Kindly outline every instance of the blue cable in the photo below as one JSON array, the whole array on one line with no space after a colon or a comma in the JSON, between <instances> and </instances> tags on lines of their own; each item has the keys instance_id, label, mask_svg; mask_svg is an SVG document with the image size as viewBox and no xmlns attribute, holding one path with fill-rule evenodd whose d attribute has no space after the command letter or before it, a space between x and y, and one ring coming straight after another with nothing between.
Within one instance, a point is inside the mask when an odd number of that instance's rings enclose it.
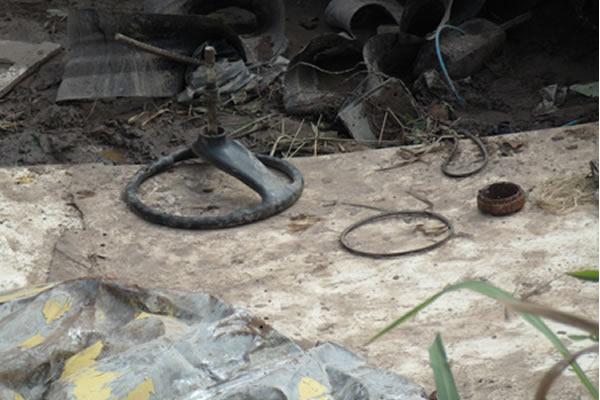
<instances>
[{"instance_id":1,"label":"blue cable","mask_svg":"<svg viewBox=\"0 0 600 400\"><path fill-rule=\"evenodd\" d=\"M451 78L450 77L443 59L440 47L440 34L445 28L455 30L463 34L465 34L464 30L454 26L445 24L441 26L436 30L435 39L435 49L438 60L443 74L445 78L448 85L457 99L462 106L465 102L461 95L458 92Z\"/></svg>"},{"instance_id":2,"label":"blue cable","mask_svg":"<svg viewBox=\"0 0 600 400\"><path fill-rule=\"evenodd\" d=\"M573 126L578 125L581 121L580 119L577 119L570 121L564 124L563 127Z\"/></svg>"}]
</instances>

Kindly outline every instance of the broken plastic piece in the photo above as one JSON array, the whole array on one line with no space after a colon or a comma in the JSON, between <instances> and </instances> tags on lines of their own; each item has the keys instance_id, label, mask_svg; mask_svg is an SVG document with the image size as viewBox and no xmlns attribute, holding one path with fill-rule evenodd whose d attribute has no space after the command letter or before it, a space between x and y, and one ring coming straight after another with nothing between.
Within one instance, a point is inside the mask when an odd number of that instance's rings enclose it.
<instances>
[{"instance_id":1,"label":"broken plastic piece","mask_svg":"<svg viewBox=\"0 0 600 400\"><path fill-rule=\"evenodd\" d=\"M248 32L245 26L233 24L228 25L239 34L247 56L247 61L251 63L262 62L267 62L281 54L287 49L288 43L285 33L285 9L283 0L158 0L145 0L143 9L147 12L166 14L212 16L225 9L237 8L248 12L256 17L256 31ZM215 17L220 21L226 21L222 16Z\"/></svg>"},{"instance_id":2,"label":"broken plastic piece","mask_svg":"<svg viewBox=\"0 0 600 400\"><path fill-rule=\"evenodd\" d=\"M505 41L506 35L502 27L484 19L474 19L466 22L453 30L448 30L441 35L440 42L440 51L450 77L454 79L463 79L480 70L485 63L498 53ZM435 42L428 42L421 50L414 67L415 77L427 70L441 67L437 56Z\"/></svg>"},{"instance_id":3,"label":"broken plastic piece","mask_svg":"<svg viewBox=\"0 0 600 400\"><path fill-rule=\"evenodd\" d=\"M599 82L592 82L585 84L575 84L570 86L569 89L570 90L577 93L587 97L593 97L598 98L599 94Z\"/></svg>"},{"instance_id":4,"label":"broken plastic piece","mask_svg":"<svg viewBox=\"0 0 600 400\"><path fill-rule=\"evenodd\" d=\"M408 89L399 79L389 78L384 81L371 77L357 92L357 94L344 105L338 115L340 119L355 140L375 146L383 139L395 139L402 138L403 129L400 125L408 119L413 120L418 117L416 102Z\"/></svg>"},{"instance_id":5,"label":"broken plastic piece","mask_svg":"<svg viewBox=\"0 0 600 400\"><path fill-rule=\"evenodd\" d=\"M381 25L388 25L399 24L402 16L403 8L399 2L382 0L332 0L328 5L325 11L325 18L329 25L343 29L354 38L361 37L365 39L377 33L377 28Z\"/></svg>"},{"instance_id":6,"label":"broken plastic piece","mask_svg":"<svg viewBox=\"0 0 600 400\"><path fill-rule=\"evenodd\" d=\"M543 87L539 92L543 100L537 105L533 111L533 115L545 115L557 111L560 106L563 105L566 99L568 90L567 87L556 85L558 84L554 84Z\"/></svg>"},{"instance_id":7,"label":"broken plastic piece","mask_svg":"<svg viewBox=\"0 0 600 400\"><path fill-rule=\"evenodd\" d=\"M291 60L284 81L284 105L287 112L291 114L325 114L332 117L336 115L344 102L353 92L360 81L364 78L364 74L358 73L364 70L361 48L360 44L356 41L337 34L324 34L315 38Z\"/></svg>"}]
</instances>

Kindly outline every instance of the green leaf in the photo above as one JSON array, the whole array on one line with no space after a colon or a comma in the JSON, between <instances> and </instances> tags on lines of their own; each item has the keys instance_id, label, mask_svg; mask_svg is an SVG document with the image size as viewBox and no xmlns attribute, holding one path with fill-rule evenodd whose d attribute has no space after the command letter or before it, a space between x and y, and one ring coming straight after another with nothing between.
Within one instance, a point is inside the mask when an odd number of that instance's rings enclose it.
<instances>
[{"instance_id":1,"label":"green leaf","mask_svg":"<svg viewBox=\"0 0 600 400\"><path fill-rule=\"evenodd\" d=\"M438 333L433 343L429 348L429 356L430 364L434 374L434 378L436 386L438 400L461 400L457 390L452 372L448 363L444 345L440 334Z\"/></svg>"},{"instance_id":2,"label":"green leaf","mask_svg":"<svg viewBox=\"0 0 600 400\"><path fill-rule=\"evenodd\" d=\"M599 281L598 270L596 269L594 270L585 270L568 273L567 275L583 280L588 281L598 282Z\"/></svg>"},{"instance_id":3,"label":"green leaf","mask_svg":"<svg viewBox=\"0 0 600 400\"><path fill-rule=\"evenodd\" d=\"M580 341L589 340L598 342L598 338L596 336L592 335L567 335L568 338L573 341Z\"/></svg>"},{"instance_id":4,"label":"green leaf","mask_svg":"<svg viewBox=\"0 0 600 400\"><path fill-rule=\"evenodd\" d=\"M467 281L456 284L447 287L443 290L430 297L387 326L379 332L366 343L369 344L373 342L397 327L402 323L412 318L422 310L443 295L450 292L466 289L476 292L506 304L514 304L518 302L511 294L494 286L481 281ZM561 341L538 316L526 313L520 313L521 317L545 336L561 354L566 359L570 358L571 354ZM597 399L599 395L598 391L578 364L574 361L571 366L581 382L586 388L593 398Z\"/></svg>"},{"instance_id":5,"label":"green leaf","mask_svg":"<svg viewBox=\"0 0 600 400\"><path fill-rule=\"evenodd\" d=\"M599 82L591 82L591 83L571 85L569 88L570 90L585 96L590 97L594 97L598 98L599 94Z\"/></svg>"}]
</instances>

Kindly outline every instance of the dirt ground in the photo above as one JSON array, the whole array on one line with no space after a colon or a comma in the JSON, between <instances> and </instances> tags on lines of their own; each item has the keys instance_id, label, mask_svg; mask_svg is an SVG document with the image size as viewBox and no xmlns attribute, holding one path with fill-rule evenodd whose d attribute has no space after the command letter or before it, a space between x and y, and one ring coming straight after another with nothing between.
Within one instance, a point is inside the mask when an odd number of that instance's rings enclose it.
<instances>
[{"instance_id":1,"label":"dirt ground","mask_svg":"<svg viewBox=\"0 0 600 400\"><path fill-rule=\"evenodd\" d=\"M126 99L79 102L59 105L54 102L68 53L64 50L0 101L0 165L21 165L99 162L110 164L146 163L192 141L196 135L195 128L203 123L203 115L192 108L182 106L169 99ZM550 84L566 85L597 81L598 59L597 31L582 24L570 2L555 0L546 2L536 8L530 21L508 32L508 40L500 55L469 79L457 83L458 89L466 100L466 108L459 108L449 93L435 98L414 93L426 110L433 104L447 102L452 106L450 123L456 130L465 130L483 136L558 126L574 121L585 122L598 120L598 101L571 94L557 112L538 117L532 112L541 99L539 89ZM8 0L0 3L0 39L22 40L31 42L54 41L68 47L66 18L53 10L65 11L76 2L64 0L50 2L39 0ZM255 132L242 139L256 152L269 152L282 131L292 135L299 128L300 136L312 134L310 124L284 115L276 88L274 97L222 110L221 122L226 128L235 130L259 118L271 115ZM287 2L287 32L290 45L287 56L291 57L317 33L332 31L322 19L327 0L295 0ZM319 154L351 151L365 147L351 142L346 131L331 121L322 121L320 129L345 144L324 144L315 151ZM492 0L481 15L500 23L513 15L498 15L498 6ZM296 155L314 155L315 149L307 147ZM110 5L114 0L86 2L90 5ZM309 30L302 26L317 17L315 28ZM121 7L135 7L136 1L120 2ZM319 116L312 116L312 122L319 120Z\"/></svg>"}]
</instances>

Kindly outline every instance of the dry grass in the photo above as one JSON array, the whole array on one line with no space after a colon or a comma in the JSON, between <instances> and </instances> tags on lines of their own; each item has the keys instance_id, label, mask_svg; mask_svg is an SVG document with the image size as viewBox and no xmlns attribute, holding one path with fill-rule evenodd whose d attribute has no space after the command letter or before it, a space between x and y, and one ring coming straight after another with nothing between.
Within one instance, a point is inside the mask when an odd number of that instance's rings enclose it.
<instances>
[{"instance_id":1,"label":"dry grass","mask_svg":"<svg viewBox=\"0 0 600 400\"><path fill-rule=\"evenodd\" d=\"M585 204L590 204L596 201L595 196L596 188L593 180L583 173L550 178L537 187L532 194L535 204L547 211L556 214L565 214L570 212L579 206Z\"/></svg>"}]
</instances>

